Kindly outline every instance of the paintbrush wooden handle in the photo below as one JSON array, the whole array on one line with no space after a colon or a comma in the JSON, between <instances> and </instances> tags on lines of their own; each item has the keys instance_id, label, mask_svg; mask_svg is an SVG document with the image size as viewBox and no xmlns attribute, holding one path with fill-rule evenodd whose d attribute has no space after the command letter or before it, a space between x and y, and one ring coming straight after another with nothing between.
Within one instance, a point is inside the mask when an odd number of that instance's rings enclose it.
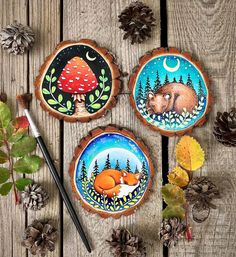
<instances>
[{"instance_id":1,"label":"paintbrush wooden handle","mask_svg":"<svg viewBox=\"0 0 236 257\"><path fill-rule=\"evenodd\" d=\"M79 233L82 240L88 251L89 252L91 252L91 249L89 245L88 241L81 225L79 221L75 211L73 207L65 189L62 183L54 164L51 157L43 140L41 136L37 136L36 139L40 148L42 152L46 162L52 175L55 182L59 190L63 200L72 219Z\"/></svg>"}]
</instances>

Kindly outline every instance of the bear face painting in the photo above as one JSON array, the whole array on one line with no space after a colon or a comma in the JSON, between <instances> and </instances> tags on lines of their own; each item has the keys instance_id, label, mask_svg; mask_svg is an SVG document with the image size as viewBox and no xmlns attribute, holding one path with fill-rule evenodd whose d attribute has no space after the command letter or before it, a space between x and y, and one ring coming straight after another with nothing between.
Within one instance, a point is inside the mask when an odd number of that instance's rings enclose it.
<instances>
[{"instance_id":1,"label":"bear face painting","mask_svg":"<svg viewBox=\"0 0 236 257\"><path fill-rule=\"evenodd\" d=\"M212 101L212 95L209 89L209 85L208 78L198 62L195 62L188 53L182 53L177 49L173 48L159 49L155 49L141 58L139 65L129 79L129 87L131 91L130 100L137 116L144 124L166 136L182 135L191 131L194 127L202 124L206 119L206 114L209 112Z\"/></svg>"}]
</instances>

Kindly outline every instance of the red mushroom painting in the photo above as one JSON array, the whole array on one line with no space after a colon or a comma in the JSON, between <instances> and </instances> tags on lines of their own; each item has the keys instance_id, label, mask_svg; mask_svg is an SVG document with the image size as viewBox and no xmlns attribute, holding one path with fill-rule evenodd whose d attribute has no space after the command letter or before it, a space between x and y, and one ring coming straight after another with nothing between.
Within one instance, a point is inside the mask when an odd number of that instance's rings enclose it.
<instances>
[{"instance_id":1,"label":"red mushroom painting","mask_svg":"<svg viewBox=\"0 0 236 257\"><path fill-rule=\"evenodd\" d=\"M63 69L61 74L57 82L58 88L64 92L72 94L75 105L75 109L74 116L85 116L88 114L87 110L85 106L85 95L89 92L95 89L98 85L97 79L95 75L87 63L80 57L76 56L69 60L66 65Z\"/></svg>"}]
</instances>

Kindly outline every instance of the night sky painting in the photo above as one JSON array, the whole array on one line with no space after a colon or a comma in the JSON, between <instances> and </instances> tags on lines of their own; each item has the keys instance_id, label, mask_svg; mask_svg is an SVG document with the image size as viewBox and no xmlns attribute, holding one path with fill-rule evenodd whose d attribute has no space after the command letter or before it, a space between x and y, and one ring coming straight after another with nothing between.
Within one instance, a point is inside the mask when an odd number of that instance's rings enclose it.
<instances>
[{"instance_id":1,"label":"night sky painting","mask_svg":"<svg viewBox=\"0 0 236 257\"><path fill-rule=\"evenodd\" d=\"M108 212L119 212L125 210L129 206L135 205L142 199L148 184L150 177L149 163L147 158L136 142L125 136L118 133L111 132L102 134L91 140L77 160L75 170L75 176L74 178L77 190L84 201L99 210L102 210ZM136 174L142 173L142 177L136 187L131 187L133 191L128 192L123 198L118 196L113 198L107 199L106 196L99 194L94 190L93 184L95 179L102 171L107 169L106 167L108 157L109 159L109 168L121 171L124 169L133 176ZM130 186L127 185L121 185L127 188ZM117 167L117 163L119 163L119 168ZM127 168L127 160L129 164Z\"/></svg>"},{"instance_id":2,"label":"night sky painting","mask_svg":"<svg viewBox=\"0 0 236 257\"><path fill-rule=\"evenodd\" d=\"M143 66L137 76L133 91L133 95L136 105L137 110L139 111L143 118L147 120L150 124L163 130L172 132L184 130L192 126L200 119L204 116L208 103L208 89L205 83L204 78L200 70L190 60L179 54L161 54L154 57ZM191 98L183 100L180 104L181 99L185 98L190 94ZM195 104L191 108L191 101ZM182 107L178 109L178 105L182 105ZM163 111L159 111L162 107ZM176 99L172 101L171 99Z\"/></svg>"}]
</instances>

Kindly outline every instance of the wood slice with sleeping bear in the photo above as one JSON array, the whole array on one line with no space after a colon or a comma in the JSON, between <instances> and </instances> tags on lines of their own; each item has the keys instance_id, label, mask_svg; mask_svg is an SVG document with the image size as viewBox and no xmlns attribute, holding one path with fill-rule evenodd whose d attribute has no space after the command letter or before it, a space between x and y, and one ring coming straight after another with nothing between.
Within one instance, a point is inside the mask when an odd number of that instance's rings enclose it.
<instances>
[{"instance_id":1,"label":"wood slice with sleeping bear","mask_svg":"<svg viewBox=\"0 0 236 257\"><path fill-rule=\"evenodd\" d=\"M150 92L147 97L148 97L147 106L147 110L151 113L161 113L170 111L174 111L177 113L182 113L184 108L190 113L192 112L195 106L197 106L198 102L198 98L196 93L194 89L193 89L188 86L181 83L170 83L163 86L155 93Z\"/></svg>"}]
</instances>

